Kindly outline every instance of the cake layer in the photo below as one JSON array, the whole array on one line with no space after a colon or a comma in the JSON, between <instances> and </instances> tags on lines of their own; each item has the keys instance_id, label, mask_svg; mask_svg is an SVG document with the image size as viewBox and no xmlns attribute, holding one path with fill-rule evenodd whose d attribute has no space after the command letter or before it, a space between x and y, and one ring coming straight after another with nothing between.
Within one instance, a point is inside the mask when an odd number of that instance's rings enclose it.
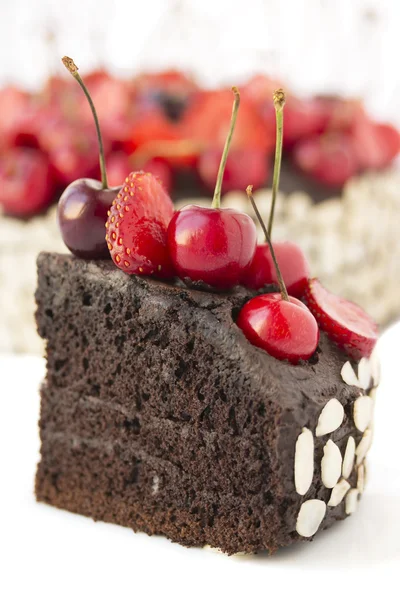
<instances>
[{"instance_id":1,"label":"cake layer","mask_svg":"<svg viewBox=\"0 0 400 600\"><path fill-rule=\"evenodd\" d=\"M39 274L37 322L39 330L47 345L48 373L42 392L41 434L43 455L37 472L37 499L77 512L152 533L162 533L181 543L218 546L227 552L274 550L301 537L296 529L301 506L308 500L319 500L326 507L333 490L322 481L321 466L329 439L343 458L350 435L358 446L363 434L356 429L353 416L355 399L360 396L360 388L347 385L340 375L347 358L323 334L315 360L296 366L277 360L250 344L233 320L248 296L242 289L226 295L191 290L146 279L127 276L107 262L87 262L68 256L42 254L38 260ZM304 494L296 491L294 477L296 442L305 427L313 438L314 454L313 478ZM323 409L333 397L343 408L342 420L331 434L318 436L314 434ZM344 503L328 507L320 528L325 528L346 516ZM353 468L347 477L349 486L356 486L356 472Z\"/></svg>"}]
</instances>

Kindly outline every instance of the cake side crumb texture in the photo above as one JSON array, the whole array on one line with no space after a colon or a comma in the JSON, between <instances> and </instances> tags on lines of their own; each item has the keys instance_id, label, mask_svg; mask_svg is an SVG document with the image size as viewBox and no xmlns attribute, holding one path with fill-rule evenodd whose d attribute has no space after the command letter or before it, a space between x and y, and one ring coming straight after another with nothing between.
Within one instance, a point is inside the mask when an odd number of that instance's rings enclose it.
<instances>
[{"instance_id":1,"label":"cake side crumb texture","mask_svg":"<svg viewBox=\"0 0 400 600\"><path fill-rule=\"evenodd\" d=\"M312 362L296 366L275 359L249 343L233 320L247 298L245 290L223 295L197 291L123 274L108 261L91 262L64 255L43 253L38 258L37 325L47 349L47 375L41 390L41 456L36 479L37 499L67 510L153 534L163 534L174 541L191 546L211 545L229 553L275 550L301 538L295 528L302 505L309 500L319 500L327 504L333 492L322 483L321 464L328 439L336 444L343 458L350 434L358 445L364 435L354 426L353 405L361 391L344 383L340 373L347 358L322 334L318 353ZM306 492L301 496L295 489L294 471L296 440L306 426L314 435L314 474ZM315 436L320 412L333 397L343 406L343 423L329 435ZM319 529L324 529L346 516L344 501L336 506L328 506ZM354 469L347 482L356 488L357 476Z\"/></svg>"}]
</instances>

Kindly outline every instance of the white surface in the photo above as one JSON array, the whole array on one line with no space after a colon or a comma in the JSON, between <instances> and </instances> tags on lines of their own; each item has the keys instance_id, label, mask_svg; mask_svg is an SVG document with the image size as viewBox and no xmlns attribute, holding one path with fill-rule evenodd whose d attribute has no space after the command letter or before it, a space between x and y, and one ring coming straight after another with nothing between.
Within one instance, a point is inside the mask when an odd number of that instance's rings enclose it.
<instances>
[{"instance_id":1,"label":"white surface","mask_svg":"<svg viewBox=\"0 0 400 600\"><path fill-rule=\"evenodd\" d=\"M192 72L207 86L222 82L240 85L244 77L258 71L282 77L284 83L300 93L319 92L341 92L365 98L374 114L400 123L400 78L398 64L400 49L399 23L400 19L400 3L396 0L188 0L71 0L63 3L51 0L0 0L0 83L17 80L33 88L55 70L63 72L60 57L68 53L84 71L102 63L124 76L145 68L155 69L176 66ZM52 43L46 42L50 30L54 38Z\"/></svg>"},{"instance_id":2,"label":"white surface","mask_svg":"<svg viewBox=\"0 0 400 600\"><path fill-rule=\"evenodd\" d=\"M297 545L272 557L229 557L201 549L185 549L162 538L150 537L116 526L93 522L89 519L35 503L32 490L38 451L37 423L39 404L37 391L43 372L43 363L39 358L0 356L0 455L1 459L0 492L0 597L5 600L24 599L59 600L64 598L81 600L170 598L175 600L275 598L281 600L314 597L344 599L378 597L391 582L397 586L400 558L400 456L399 447L400 403L398 379L400 328L399 324L384 335L380 343L383 366L383 378L377 401L375 442L369 458L368 486L357 512L342 523L317 537L314 542ZM396 587L387 597L397 597Z\"/></svg>"}]
</instances>

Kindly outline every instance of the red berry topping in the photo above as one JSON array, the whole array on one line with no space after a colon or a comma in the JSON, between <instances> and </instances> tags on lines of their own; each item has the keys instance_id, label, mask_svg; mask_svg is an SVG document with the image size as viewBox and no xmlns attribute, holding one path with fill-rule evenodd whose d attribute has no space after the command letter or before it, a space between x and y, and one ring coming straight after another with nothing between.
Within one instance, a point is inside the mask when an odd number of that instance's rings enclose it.
<instances>
[{"instance_id":1,"label":"red berry topping","mask_svg":"<svg viewBox=\"0 0 400 600\"><path fill-rule=\"evenodd\" d=\"M47 207L50 202L54 190L53 183L47 158L38 150L22 148L15 148L4 153L0 158L0 205L6 214L23 217L34 214Z\"/></svg>"},{"instance_id":2,"label":"red berry topping","mask_svg":"<svg viewBox=\"0 0 400 600\"><path fill-rule=\"evenodd\" d=\"M378 330L377 326L370 316L360 307L352 302L339 297L325 289L317 279L311 279L306 290L305 298L310 309L320 326L337 345L346 351L349 356L355 360L365 357L369 357L378 339Z\"/></svg>"},{"instance_id":3,"label":"red berry topping","mask_svg":"<svg viewBox=\"0 0 400 600\"><path fill-rule=\"evenodd\" d=\"M273 246L287 290L290 295L300 298L304 294L310 274L309 264L301 248L292 242L274 242ZM279 284L276 271L269 247L267 243L258 245L252 262L249 268L244 274L243 285L252 289L259 289L268 284Z\"/></svg>"},{"instance_id":4,"label":"red berry topping","mask_svg":"<svg viewBox=\"0 0 400 600\"><path fill-rule=\"evenodd\" d=\"M193 281L199 281L221 289L227 289L238 284L243 276L243 272L250 264L253 258L256 246L256 229L254 223L250 217L244 213L231 209L220 209L220 201L223 176L234 129L240 101L240 96L237 88L232 88L235 97L232 112L229 132L225 144L218 172L213 201L211 208L204 208L196 206L188 206L175 214L168 228L168 245L171 257L178 275L183 279L189 278Z\"/></svg>"},{"instance_id":5,"label":"red berry topping","mask_svg":"<svg viewBox=\"0 0 400 600\"><path fill-rule=\"evenodd\" d=\"M173 205L171 200L160 181L151 174L140 171L131 173L126 179L122 189L112 204L106 224L107 231L106 238L111 256L117 267L129 274L152 275L162 278L170 278L173 274L167 246L167 228L173 214Z\"/></svg>"},{"instance_id":6,"label":"red berry topping","mask_svg":"<svg viewBox=\"0 0 400 600\"><path fill-rule=\"evenodd\" d=\"M250 180L255 190L267 182L268 174L268 159L267 154L263 149L253 148L247 148L245 149L233 149L228 156L222 183L222 190L224 193L232 190L240 190L245 188ZM198 172L201 180L208 189L214 189L222 154L222 149L208 149L201 156L198 163Z\"/></svg>"},{"instance_id":7,"label":"red berry topping","mask_svg":"<svg viewBox=\"0 0 400 600\"><path fill-rule=\"evenodd\" d=\"M201 281L209 285L222 289L227 289L238 284L242 277L244 269L248 268L253 258L256 245L256 229L253 221L248 215L232 209L217 209L200 207L192 205L176 212L170 223L168 230L168 245L171 257L177 273L182 279L189 278L193 281Z\"/></svg>"},{"instance_id":8,"label":"red berry topping","mask_svg":"<svg viewBox=\"0 0 400 600\"><path fill-rule=\"evenodd\" d=\"M325 136L317 137L312 137L299 142L294 149L294 153L293 158L296 165L304 172L327 186L336 187L341 187L351 177L357 172L358 165L353 146L352 141L349 135L344 133L336 133Z\"/></svg>"},{"instance_id":9,"label":"red berry topping","mask_svg":"<svg viewBox=\"0 0 400 600\"><path fill-rule=\"evenodd\" d=\"M318 324L308 308L299 300L289 296L288 300L283 299L280 293L272 293L258 296L247 302L239 313L237 324L250 342L266 351L277 359L289 361L295 365L301 360L307 360L313 355L318 345L319 337Z\"/></svg>"}]
</instances>

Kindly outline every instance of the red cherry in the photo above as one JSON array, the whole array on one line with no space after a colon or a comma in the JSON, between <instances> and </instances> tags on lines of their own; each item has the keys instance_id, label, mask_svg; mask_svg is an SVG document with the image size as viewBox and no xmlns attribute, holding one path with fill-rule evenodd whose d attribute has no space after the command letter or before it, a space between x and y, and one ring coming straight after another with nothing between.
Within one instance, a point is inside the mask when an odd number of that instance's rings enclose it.
<instances>
[{"instance_id":1,"label":"red cherry","mask_svg":"<svg viewBox=\"0 0 400 600\"><path fill-rule=\"evenodd\" d=\"M299 300L289 296L289 300L284 300L280 293L259 295L247 302L240 311L237 324L242 330L249 341L254 345L261 348L277 359L289 361L295 365L301 360L308 360L314 353L319 343L319 330L316 320L307 307Z\"/></svg>"},{"instance_id":2,"label":"red cherry","mask_svg":"<svg viewBox=\"0 0 400 600\"><path fill-rule=\"evenodd\" d=\"M307 174L324 184L331 187L342 187L346 181L356 174L358 166L351 139L348 134L340 133L337 133L319 137L315 136L298 142L294 148L293 159L297 167Z\"/></svg>"},{"instance_id":3,"label":"red cherry","mask_svg":"<svg viewBox=\"0 0 400 600\"><path fill-rule=\"evenodd\" d=\"M167 248L167 228L173 214L173 204L159 180L151 174L140 171L131 173L126 179L123 187L112 204L106 224L107 231L106 238L111 257L118 268L129 274L152 275L162 278L168 278L174 275Z\"/></svg>"},{"instance_id":4,"label":"red cherry","mask_svg":"<svg viewBox=\"0 0 400 600\"><path fill-rule=\"evenodd\" d=\"M302 297L306 288L310 274L310 270L308 262L303 252L300 247L292 242L287 241L285 242L274 242L273 246L280 268L285 285L289 294L298 298ZM267 243L258 245L252 262L249 268L244 274L243 283L246 287L257 290L269 284L279 285L276 271L269 247Z\"/></svg>"},{"instance_id":5,"label":"red cherry","mask_svg":"<svg viewBox=\"0 0 400 600\"><path fill-rule=\"evenodd\" d=\"M53 183L47 158L39 150L20 148L16 148L8 151L0 157L0 204L6 214L23 217L32 215L47 207L51 200L54 189Z\"/></svg>"},{"instance_id":6,"label":"red cherry","mask_svg":"<svg viewBox=\"0 0 400 600\"><path fill-rule=\"evenodd\" d=\"M256 231L255 224L249 216L239 211L220 208L221 191L224 172L237 117L240 100L238 88L232 88L235 97L231 116L229 132L226 139L219 169L211 208L204 208L196 206L188 206L174 214L168 228L168 248L177 273L183 279L188 278L194 281L198 281L222 289L226 289L238 284L243 274L243 270L248 268L254 255L256 244Z\"/></svg>"},{"instance_id":7,"label":"red cherry","mask_svg":"<svg viewBox=\"0 0 400 600\"><path fill-rule=\"evenodd\" d=\"M352 359L357 360L363 357L369 357L378 339L378 329L376 324L370 316L360 307L354 303L339 297L325 289L317 279L311 279L306 290L305 298L310 309L320 326L337 345L343 349Z\"/></svg>"},{"instance_id":8,"label":"red cherry","mask_svg":"<svg viewBox=\"0 0 400 600\"><path fill-rule=\"evenodd\" d=\"M193 281L200 281L223 290L239 284L244 269L248 268L254 255L257 235L254 223L248 215L232 209L219 209L207 208L191 205L175 213L168 227L168 248L177 273L182 279L189 278Z\"/></svg>"},{"instance_id":9,"label":"red cherry","mask_svg":"<svg viewBox=\"0 0 400 600\"><path fill-rule=\"evenodd\" d=\"M224 193L233 190L240 190L245 188L250 180L256 190L266 183L268 176L268 163L267 154L264 150L256 148L248 148L246 149L233 149L228 156L222 183L222 189ZM203 153L199 159L197 167L200 178L207 189L212 190L217 176L223 150L210 148Z\"/></svg>"}]
</instances>

